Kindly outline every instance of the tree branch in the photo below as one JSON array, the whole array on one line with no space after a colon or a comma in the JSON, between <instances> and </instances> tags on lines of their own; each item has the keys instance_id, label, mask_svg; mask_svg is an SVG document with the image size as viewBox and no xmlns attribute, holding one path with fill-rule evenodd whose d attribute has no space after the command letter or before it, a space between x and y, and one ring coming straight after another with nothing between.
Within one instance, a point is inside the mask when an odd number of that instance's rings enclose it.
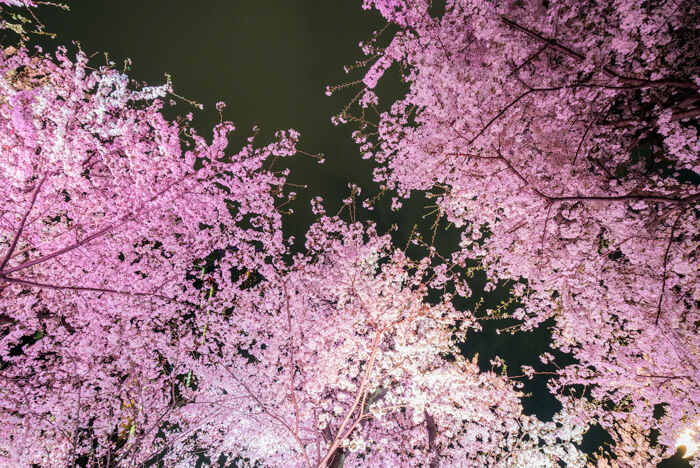
<instances>
[{"instance_id":1,"label":"tree branch","mask_svg":"<svg viewBox=\"0 0 700 468\"><path fill-rule=\"evenodd\" d=\"M617 79L624 83L636 85L643 87L669 86L696 90L700 88L699 86L691 82L675 80L648 80L625 76L619 74L607 67L602 67L601 72L610 78ZM553 40L547 39L535 32L520 25L504 16L501 16L501 20L506 24L514 28L560 52L580 62L584 62L586 57L560 44Z\"/></svg>"},{"instance_id":2,"label":"tree branch","mask_svg":"<svg viewBox=\"0 0 700 468\"><path fill-rule=\"evenodd\" d=\"M531 62L544 52L549 46L549 44L545 44L533 54L525 60L522 64L518 66L514 69L513 70L509 76L515 75L520 70L529 63Z\"/></svg>"},{"instance_id":3,"label":"tree branch","mask_svg":"<svg viewBox=\"0 0 700 468\"><path fill-rule=\"evenodd\" d=\"M136 220L144 211L146 206L157 199L168 191L177 183L194 174L191 173L184 176L179 180L169 185L165 188L154 195L133 212L123 216L119 219L117 223L108 225L102 229L73 244L52 253L22 264L4 271L0 267L0 276L4 276L20 270L28 268L45 262L65 253L73 250L90 242L129 222Z\"/></svg>"},{"instance_id":4,"label":"tree branch","mask_svg":"<svg viewBox=\"0 0 700 468\"><path fill-rule=\"evenodd\" d=\"M25 280L24 279L9 277L5 275L0 275L0 279L13 284L17 284L45 289L56 290L65 290L89 292L104 293L140 297L151 297L173 302L190 307L195 307L190 304L170 297L152 293L148 293L133 291L120 291L115 289L77 286L56 285Z\"/></svg>"},{"instance_id":5,"label":"tree branch","mask_svg":"<svg viewBox=\"0 0 700 468\"><path fill-rule=\"evenodd\" d=\"M221 365L231 376L231 377L243 387L251 398L259 405L261 409L273 419L280 423L294 438L301 448L306 467L311 468L311 465L306 453L305 447L303 442L290 426L282 419L278 416L269 411L259 398L251 391L245 383L238 379L235 375L226 365Z\"/></svg>"},{"instance_id":6,"label":"tree branch","mask_svg":"<svg viewBox=\"0 0 700 468\"><path fill-rule=\"evenodd\" d=\"M632 126L635 124L641 123L656 124L658 121L658 117L652 117L645 119L641 118L633 119L635 118L617 120L617 121L599 124L602 126L607 127L622 128ZM700 108L695 108L682 111L678 111L673 113L670 120L672 122L679 121L688 118L692 118L700 116Z\"/></svg>"},{"instance_id":7,"label":"tree branch","mask_svg":"<svg viewBox=\"0 0 700 468\"><path fill-rule=\"evenodd\" d=\"M437 428L434 419L430 413L426 410L424 410L424 415L425 417L428 435L428 450L430 459L429 468L439 468L439 454L437 448L436 440L437 436ZM430 456L432 452L432 456Z\"/></svg>"},{"instance_id":8,"label":"tree branch","mask_svg":"<svg viewBox=\"0 0 700 468\"><path fill-rule=\"evenodd\" d=\"M517 97L498 112L493 118L489 120L475 136L468 140L468 144L472 144L497 120L501 117L511 108L521 100L532 93L541 92L550 92L559 91L564 89L587 88L601 87L601 85L591 84L572 84L552 87L544 88L532 88L523 83L523 84L530 89Z\"/></svg>"},{"instance_id":9,"label":"tree branch","mask_svg":"<svg viewBox=\"0 0 700 468\"><path fill-rule=\"evenodd\" d=\"M374 363L379 346L379 340L381 336L381 330L377 330L372 345L372 351L365 371L359 386L358 391L352 406L348 411L343 421L337 431L334 439L324 458L319 462L319 467L327 467L329 461L342 440L346 438L355 428L363 416L364 404L367 398L365 389L372 371ZM345 432L345 428L359 405L360 413L352 425Z\"/></svg>"},{"instance_id":10,"label":"tree branch","mask_svg":"<svg viewBox=\"0 0 700 468\"><path fill-rule=\"evenodd\" d=\"M48 171L38 184L34 191L28 208L25 212L16 231L12 242L6 255L0 264L0 273L3 270L9 261L16 247L27 219L34 206L39 193L44 183L49 175Z\"/></svg>"},{"instance_id":11,"label":"tree branch","mask_svg":"<svg viewBox=\"0 0 700 468\"><path fill-rule=\"evenodd\" d=\"M289 300L289 295L287 289L286 282L282 282L283 290L285 298L285 304L289 337L289 364L290 380L289 382L291 399L295 410L295 433L298 439L299 437L299 428L300 422L299 420L300 412L295 392L295 375L294 344L293 333ZM302 444L302 449L306 463L310 467L310 462L305 448Z\"/></svg>"},{"instance_id":12,"label":"tree branch","mask_svg":"<svg viewBox=\"0 0 700 468\"><path fill-rule=\"evenodd\" d=\"M662 303L665 292L667 276L667 268L668 258L670 250L673 240L675 231L682 216L686 209L682 209L676 218L672 227L667 246L665 251L663 263L663 272L661 293L660 293L658 302L656 318L654 324L658 326L662 308Z\"/></svg>"},{"instance_id":13,"label":"tree branch","mask_svg":"<svg viewBox=\"0 0 700 468\"><path fill-rule=\"evenodd\" d=\"M683 206L698 200L700 200L700 193L693 194L683 197L670 197L651 194L638 194L630 193L626 195L614 196L552 196L545 194L535 187L504 157L496 147L491 147L498 153L499 157L515 175L539 197L545 200L549 203L565 201L606 201L610 202L619 201L643 201L665 203L671 203Z\"/></svg>"}]
</instances>

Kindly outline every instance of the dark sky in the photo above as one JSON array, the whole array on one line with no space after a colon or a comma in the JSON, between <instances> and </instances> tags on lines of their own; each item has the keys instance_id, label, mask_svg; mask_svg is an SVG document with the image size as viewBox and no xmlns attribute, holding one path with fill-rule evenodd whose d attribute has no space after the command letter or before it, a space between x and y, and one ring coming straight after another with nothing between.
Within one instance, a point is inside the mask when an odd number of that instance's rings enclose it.
<instances>
[{"instance_id":1,"label":"dark sky","mask_svg":"<svg viewBox=\"0 0 700 468\"><path fill-rule=\"evenodd\" d=\"M65 12L53 7L41 7L37 15L48 31L57 33L57 40L44 42L46 49L78 40L86 54L99 53L93 59L95 64L104 64L103 52L120 67L126 57L132 60L130 77L153 85L163 83L165 74L170 74L177 94L205 105L203 112L181 101L174 109L181 115L194 111L195 127L205 133L220 119L213 105L221 100L228 104L223 117L236 123L237 132L231 139L230 150L235 151L244 143L254 125L261 127L260 143L269 143L277 130L293 128L302 134L300 149L310 153L325 153L327 164L320 165L309 157L299 156L286 163L292 168L291 182L308 185L308 191L294 189L301 195L295 209L299 214L288 221L288 233L302 239L311 215L308 201L318 194L326 200L329 214L337 212L341 200L349 195L348 182L359 183L369 193L378 190L371 182L372 163L363 160L350 136L353 126L335 127L330 121L361 88L356 87L330 97L325 95L326 86L361 79L361 71L347 76L342 67L364 58L358 44L385 24L377 12L362 10L360 1L310 0L200 1L168 0L69 0L71 12ZM386 80L394 89L393 96L400 86L399 80ZM396 220L381 220L385 231Z\"/></svg>"},{"instance_id":2,"label":"dark sky","mask_svg":"<svg viewBox=\"0 0 700 468\"><path fill-rule=\"evenodd\" d=\"M132 61L130 77L153 85L165 83L165 73L171 75L176 93L206 106L202 112L180 100L174 110L180 115L194 112L194 126L204 134L220 119L213 105L220 100L228 103L223 117L236 123L237 132L231 139L230 151L236 151L250 135L254 125L261 127L260 142L268 143L276 130L293 128L301 133L300 149L310 153L325 153L326 163L321 165L311 158L299 155L286 162L292 171L290 182L309 186L307 190L293 188L300 195L294 206L295 214L285 219L285 232L302 242L308 224L313 221L309 201L313 196L322 195L329 213L334 214L349 194L348 183L356 183L363 187L363 195L376 195L379 186L371 182L373 163L363 160L350 134L355 128L350 125L336 127L330 121L361 88L353 87L329 97L325 96L325 87L362 79L362 72L346 75L342 68L364 58L358 45L385 25L378 13L361 9L361 0L202 0L198 2L179 0L71 0L69 13L48 5L40 7L36 13L48 32L57 33L57 39L41 41L47 51L76 40L87 54L96 54L92 63L96 66L105 64L104 51L119 67L128 56ZM548 332L544 330L535 333L496 337L494 325L486 323L484 334L471 337L465 349L469 357L478 351L482 368L489 368L488 360L497 354L505 358L514 374L524 364L537 365L537 354L548 350ZM416 194L398 214L388 210L389 197L374 211L361 213L361 218L375 220L383 233L395 222L399 227L394 240L402 246L414 224L432 224L422 218L431 210L422 194ZM547 396L544 379L529 383L525 390L541 396L524 400L525 409L547 419L556 409L556 401ZM380 83L378 93L386 106L398 96L403 88L394 69ZM441 243L446 251L457 241L456 231L441 231ZM505 294L500 290L492 294L485 306L491 307ZM589 450L601 441L590 442ZM690 466L673 463L665 466Z\"/></svg>"}]
</instances>

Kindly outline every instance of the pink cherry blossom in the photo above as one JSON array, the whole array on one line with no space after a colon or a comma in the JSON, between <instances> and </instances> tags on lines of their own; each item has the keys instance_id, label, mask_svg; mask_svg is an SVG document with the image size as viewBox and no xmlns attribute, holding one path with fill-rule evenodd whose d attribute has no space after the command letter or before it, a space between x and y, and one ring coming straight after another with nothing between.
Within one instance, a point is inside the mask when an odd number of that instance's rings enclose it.
<instances>
[{"instance_id":1,"label":"pink cherry blossom","mask_svg":"<svg viewBox=\"0 0 700 468\"><path fill-rule=\"evenodd\" d=\"M674 454L677 436L700 420L699 265L698 261L700 146L698 127L700 107L697 25L700 11L697 1L646 3L635 1L597 2L448 0L444 11L434 10L429 0L365 0L365 8L377 8L398 30L384 50L376 40L365 46L365 53L378 57L364 79L369 99L377 101L372 88L391 63L399 62L410 85L409 93L381 115L376 129L365 118L345 113L341 119L363 125L354 137L380 164L374 179L406 196L413 190L434 190L445 218L463 230L461 251L454 254L454 261L479 260L492 281L527 280L527 287L515 292L524 306L517 314L526 330L555 318L554 346L573 354L579 363L562 370L552 389L562 392L568 385L587 385L586 400L600 403L598 421L612 431L627 426L648 437L650 428L660 429L659 448L649 448L650 463L658 453ZM657 404L665 409L660 420L652 415Z\"/></svg>"},{"instance_id":2,"label":"pink cherry blossom","mask_svg":"<svg viewBox=\"0 0 700 468\"><path fill-rule=\"evenodd\" d=\"M71 60L62 49L55 57L34 55L21 47L0 52L0 167L2 211L0 217L0 379L0 456L15 466L64 466L79 459L92 466L142 462L160 444L158 431L177 420L181 382L194 365L189 364L201 343L200 305L210 287L195 288L191 279L202 275L203 259L221 248L226 266L252 271L265 266L266 257L284 252L276 194L286 178L262 167L268 157L293 155L298 135L293 131L280 133L278 142L258 149L252 143L235 154L225 153L231 122L216 125L209 143L183 122L167 122L160 112L171 85L135 88L127 76L111 68L90 69L83 53Z\"/></svg>"},{"instance_id":3,"label":"pink cherry blossom","mask_svg":"<svg viewBox=\"0 0 700 468\"><path fill-rule=\"evenodd\" d=\"M160 112L172 93L170 84L145 88L111 67L93 68L82 52L71 58L63 48L54 56L32 53L21 45L0 52L0 464L11 466L138 466L160 460L165 466L194 467L200 454L258 466L586 466L588 459L577 447L591 424L600 424L612 434L617 461L597 460L600 466L651 464L672 452L677 437L700 422L698 318L698 134L700 71L694 52L698 7L689 0L645 6L630 0L598 5L563 2L452 0L438 13L427 0L365 0L365 7L375 7L399 29L384 49L374 39L363 46L366 53L378 56L362 82L368 89L357 99L362 113L376 106L379 98L373 89L394 61L403 64L410 91L381 116L374 136L363 126L354 135L364 155L378 160L377 180L406 197L413 190L434 190L440 212L463 231L460 249L444 259L430 245L422 258L413 259L370 224L354 223L354 205L361 189L352 184L347 202L352 222L327 215L318 196L311 205L317 220L308 230L304 250L292 256L283 232L279 207L295 195L285 189L286 172L273 171L272 160L296 154L298 132L278 132L276 142L260 147L253 136L239 152L228 151L227 136L235 127L223 119L206 139L191 128L192 115L169 122ZM554 317L554 345L578 359L549 382L563 406L547 423L523 412L521 382L506 375L502 358L491 360L502 372L478 370L479 356L463 357L455 343L481 327L476 312L456 309L451 291L467 297L474 288L454 268L477 260L488 275L487 290L514 279L512 293L522 304L512 315L528 330ZM33 1L0 0L3 5L33 7ZM660 430L659 447L650 445L650 430ZM525 365L521 379L530 379L538 370ZM365 120L343 113L336 122ZM660 419L652 414L659 404L666 410Z\"/></svg>"}]
</instances>

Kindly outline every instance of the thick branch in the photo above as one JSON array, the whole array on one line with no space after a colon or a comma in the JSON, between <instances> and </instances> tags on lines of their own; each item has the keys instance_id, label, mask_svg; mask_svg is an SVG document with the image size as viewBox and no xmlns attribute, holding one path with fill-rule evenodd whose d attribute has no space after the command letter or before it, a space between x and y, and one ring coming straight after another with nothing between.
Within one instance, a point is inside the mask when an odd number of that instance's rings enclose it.
<instances>
[{"instance_id":1,"label":"thick branch","mask_svg":"<svg viewBox=\"0 0 700 468\"><path fill-rule=\"evenodd\" d=\"M546 199L553 202L556 201L635 201L633 200L666 203L670 203L680 205L685 205L694 201L700 200L700 193L678 198L653 195L640 195L630 194L618 196L612 196L608 197L602 196L570 196L554 197L545 195L539 192L536 192L541 196Z\"/></svg>"},{"instance_id":2,"label":"thick branch","mask_svg":"<svg viewBox=\"0 0 700 468\"><path fill-rule=\"evenodd\" d=\"M662 309L662 303L665 292L667 276L667 271L668 257L675 233L675 231L682 216L685 210L681 210L673 224L664 256L663 265L663 269L662 286L658 301L657 312L655 321L655 325L658 325Z\"/></svg>"},{"instance_id":3,"label":"thick branch","mask_svg":"<svg viewBox=\"0 0 700 468\"><path fill-rule=\"evenodd\" d=\"M604 127L622 128L632 126L636 124L642 123L656 124L658 121L658 117L646 118L648 119L638 118L623 119L612 122L599 124ZM670 121L674 122L688 118L692 118L700 116L700 108L694 108L678 112L674 112L671 117Z\"/></svg>"},{"instance_id":4,"label":"thick branch","mask_svg":"<svg viewBox=\"0 0 700 468\"><path fill-rule=\"evenodd\" d=\"M431 414L429 414L427 410L424 410L425 417L428 435L428 449L430 460L429 468L439 468L439 454L438 454L436 441L437 437L437 428L434 419Z\"/></svg>"},{"instance_id":5,"label":"thick branch","mask_svg":"<svg viewBox=\"0 0 700 468\"><path fill-rule=\"evenodd\" d=\"M319 464L318 467L327 467L329 460L333 457L336 450L339 446L342 440L346 438L352 432L362 419L364 411L364 405L367 398L366 387L373 368L374 363L379 346L379 341L381 337L381 330L377 330L372 345L372 351L366 368L358 389L358 392L352 406L348 411L343 421L339 427L334 439L326 454ZM347 430L345 429L359 406L360 413L354 422Z\"/></svg>"},{"instance_id":6,"label":"thick branch","mask_svg":"<svg viewBox=\"0 0 700 468\"><path fill-rule=\"evenodd\" d=\"M388 392L389 388L385 387L380 387L373 392L366 400L363 407L364 407L363 413L369 413L369 407L374 403L382 399ZM328 463L328 468L343 468L346 453L344 449L338 446ZM327 426L323 429L324 435L329 442L333 440L335 436L333 435L329 426ZM361 429L365 426L370 419L358 419Z\"/></svg>"},{"instance_id":7,"label":"thick branch","mask_svg":"<svg viewBox=\"0 0 700 468\"><path fill-rule=\"evenodd\" d=\"M642 201L677 204L682 206L700 200L700 193L689 195L685 197L670 197L651 194L638 194L630 193L626 195L614 196L552 196L545 194L535 187L505 158L498 149L493 148L499 155L499 157L515 175L539 197L545 200L549 203L567 201L606 201L610 202L621 201Z\"/></svg>"},{"instance_id":8,"label":"thick branch","mask_svg":"<svg viewBox=\"0 0 700 468\"><path fill-rule=\"evenodd\" d=\"M59 290L64 290L113 294L138 297L147 297L160 299L192 307L191 305L170 297L152 293L148 293L133 291L123 291L107 288L88 287L80 286L56 285L52 284L35 282L17 278L9 277L5 275L0 275L0 279L9 283L22 285L44 289Z\"/></svg>"},{"instance_id":9,"label":"thick branch","mask_svg":"<svg viewBox=\"0 0 700 468\"><path fill-rule=\"evenodd\" d=\"M30 213L33 208L41 188L48 177L49 173L47 172L38 184L33 193L29 206L25 212L16 231L12 242L6 255L0 264L0 272L4 269L11 257L16 247L27 219Z\"/></svg>"},{"instance_id":10,"label":"thick branch","mask_svg":"<svg viewBox=\"0 0 700 468\"><path fill-rule=\"evenodd\" d=\"M607 67L603 67L601 72L610 78L617 79L624 83L643 86L644 87L669 86L697 90L699 86L691 82L675 80L648 80L625 76L619 74ZM584 56L560 44L553 40L547 39L535 32L520 25L504 16L500 17L504 23L518 30L560 52L580 62L586 61Z\"/></svg>"},{"instance_id":11,"label":"thick branch","mask_svg":"<svg viewBox=\"0 0 700 468\"><path fill-rule=\"evenodd\" d=\"M0 272L4 276L45 262L84 245L97 238L123 225L132 220L131 216L124 219L119 223L110 225L75 243L52 253L22 264L16 267Z\"/></svg>"},{"instance_id":12,"label":"thick branch","mask_svg":"<svg viewBox=\"0 0 700 468\"><path fill-rule=\"evenodd\" d=\"M346 456L346 452L343 448L339 447L333 452L331 457L328 462L327 468L343 468Z\"/></svg>"}]
</instances>

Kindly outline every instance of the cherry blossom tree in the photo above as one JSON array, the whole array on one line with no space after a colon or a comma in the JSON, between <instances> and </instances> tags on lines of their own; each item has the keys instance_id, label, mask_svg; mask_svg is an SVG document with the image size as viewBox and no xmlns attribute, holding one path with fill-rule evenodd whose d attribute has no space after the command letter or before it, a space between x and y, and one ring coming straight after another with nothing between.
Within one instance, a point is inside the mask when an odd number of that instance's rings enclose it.
<instances>
[{"instance_id":1,"label":"cherry blossom tree","mask_svg":"<svg viewBox=\"0 0 700 468\"><path fill-rule=\"evenodd\" d=\"M432 255L414 262L371 227L325 216L317 200L318 222L308 232L305 252L291 259L282 233L278 206L294 194L283 195L286 174L269 170L270 158L295 154L296 132L278 133L278 141L260 149L251 143L236 154L225 152L232 123L221 121L209 142L192 130L188 118L170 122L161 113L172 87L139 87L111 64L94 69L82 52L72 59L63 48L54 57L20 47L6 47L0 55L0 200L0 461L11 466L137 466L162 461L168 466L193 466L203 454L266 466L427 465L582 466L585 458L575 446L587 428L586 407L573 400L549 423L521 413L519 384L493 372L480 372L476 362L460 356L453 340L475 324L470 314L455 309L448 294L436 303L427 301L428 285L445 282L445 274L431 269Z\"/></svg>"},{"instance_id":2,"label":"cherry blossom tree","mask_svg":"<svg viewBox=\"0 0 700 468\"><path fill-rule=\"evenodd\" d=\"M1 135L3 172L1 337L2 379L0 457L17 466L133 466L160 459L172 466L192 466L204 451L276 466L342 466L344 462L412 466L464 463L474 466L557 466L559 460L581 467L584 458L574 445L588 426L573 403L548 424L521 413L520 394L509 379L491 372L480 373L476 364L459 356L452 338L470 327L470 315L454 310L448 296L433 306L426 301L430 257L414 263L373 230L324 216L307 234L307 251L288 264L274 197L285 177L261 168L267 157L293 154L297 134L280 134L280 141L259 150L250 145L231 157L224 153L230 122L216 126L211 144L193 132L186 122L167 122L160 112L170 86L134 89L127 76L108 66L91 71L84 55L30 56L25 48L7 48L2 55Z\"/></svg>"},{"instance_id":3,"label":"cherry blossom tree","mask_svg":"<svg viewBox=\"0 0 700 468\"><path fill-rule=\"evenodd\" d=\"M379 236L372 228L323 216L308 232L305 255L299 255L284 273L279 269L239 301L233 314L210 316L207 338L208 353L219 356L197 369L197 406L190 406L188 425L203 428L190 442L206 446L213 457L222 452L273 466L476 466L558 466L559 460L570 466L583 466L586 458L575 446L587 428L585 409L573 401L548 424L522 413L521 394L510 380L493 372L480 372L475 360L466 360L455 347L454 334L462 335L474 324L469 315L454 309L448 297L436 304L427 303L430 257L417 262L409 261L404 252L391 247L389 235ZM214 417L202 425L203 408ZM225 284L225 276L215 278Z\"/></svg>"},{"instance_id":4,"label":"cherry blossom tree","mask_svg":"<svg viewBox=\"0 0 700 468\"><path fill-rule=\"evenodd\" d=\"M360 122L355 137L365 155L380 163L374 178L405 197L415 190L432 190L442 214L462 231L461 249L452 256L455 264L478 260L489 274L488 290L509 279L516 282L511 291L523 304L510 313L528 330L552 318L556 321L553 346L574 355L578 363L562 369L551 385L561 395L568 388L599 408L594 420L612 431L632 431L648 438L651 429L659 429L658 446L641 455L649 463L675 452L674 441L700 420L699 268L700 142L697 129L700 112L700 64L697 31L700 8L695 1L659 2L620 1L604 2L447 0L445 10L434 9L430 0L366 0L364 7L378 9L397 31L385 44L381 35L363 45L372 65L366 73L356 110L345 110L337 120ZM386 112L378 112L377 82L392 63L398 63L411 89ZM654 417L654 409L663 408L663 417Z\"/></svg>"},{"instance_id":5,"label":"cherry blossom tree","mask_svg":"<svg viewBox=\"0 0 700 468\"><path fill-rule=\"evenodd\" d=\"M206 290L187 279L200 274L206 257L218 249L225 251L227 262L241 273L254 271L267 257L285 251L280 232L280 216L275 207L284 176L262 168L269 157L294 154L297 133L279 133L279 141L261 149L252 143L233 156L224 152L232 124L224 121L215 128L210 144L190 128L187 121L168 122L160 112L171 85L138 88L122 73L109 66L91 70L83 53L71 60L63 49L54 57L30 53L24 48L7 47L0 55L0 170L2 174L0 229L0 393L0 456L27 465L60 466L83 459L111 466L117 456L138 460L139 451L150 448L167 422L177 421L178 389L198 346L200 305Z\"/></svg>"}]
</instances>

